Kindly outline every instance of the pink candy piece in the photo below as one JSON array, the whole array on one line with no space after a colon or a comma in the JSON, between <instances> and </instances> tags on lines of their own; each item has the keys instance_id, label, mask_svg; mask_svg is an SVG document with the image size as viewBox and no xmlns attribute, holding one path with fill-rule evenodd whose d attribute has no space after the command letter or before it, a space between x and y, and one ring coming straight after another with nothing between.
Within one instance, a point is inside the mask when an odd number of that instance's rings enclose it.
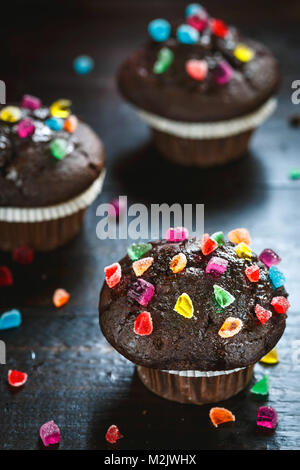
<instances>
[{"instance_id":1,"label":"pink candy piece","mask_svg":"<svg viewBox=\"0 0 300 470\"><path fill-rule=\"evenodd\" d=\"M132 298L136 300L140 305L145 306L149 303L152 298L154 294L155 288L152 284L142 279L139 279L133 283L129 289L127 295Z\"/></svg>"},{"instance_id":2,"label":"pink candy piece","mask_svg":"<svg viewBox=\"0 0 300 470\"><path fill-rule=\"evenodd\" d=\"M35 130L35 126L30 118L28 118L21 120L18 124L17 131L20 138L26 138L32 135L34 135L33 134Z\"/></svg>"},{"instance_id":3,"label":"pink candy piece","mask_svg":"<svg viewBox=\"0 0 300 470\"><path fill-rule=\"evenodd\" d=\"M202 17L198 16L200 15L195 14L195 15L188 17L187 22L188 24L198 31L201 32L206 28L208 24L208 20L204 16Z\"/></svg>"},{"instance_id":4,"label":"pink candy piece","mask_svg":"<svg viewBox=\"0 0 300 470\"><path fill-rule=\"evenodd\" d=\"M185 67L187 74L193 79L198 81L202 81L206 78L208 71L208 66L206 60L191 59L186 62Z\"/></svg>"},{"instance_id":5,"label":"pink candy piece","mask_svg":"<svg viewBox=\"0 0 300 470\"><path fill-rule=\"evenodd\" d=\"M41 106L41 101L39 98L29 95L24 95L22 99L21 106L23 108L34 110L39 109Z\"/></svg>"},{"instance_id":6,"label":"pink candy piece","mask_svg":"<svg viewBox=\"0 0 300 470\"><path fill-rule=\"evenodd\" d=\"M44 446L48 447L48 446L52 444L56 444L60 442L60 431L59 427L55 424L53 420L50 421L45 423L41 426L40 431L40 436L43 442Z\"/></svg>"},{"instance_id":7,"label":"pink candy piece","mask_svg":"<svg viewBox=\"0 0 300 470\"><path fill-rule=\"evenodd\" d=\"M281 259L272 249L268 249L268 247L266 250L265 248L259 256L259 258L267 267L271 267L272 265L276 265L280 263Z\"/></svg>"},{"instance_id":8,"label":"pink candy piece","mask_svg":"<svg viewBox=\"0 0 300 470\"><path fill-rule=\"evenodd\" d=\"M278 417L276 412L274 408L266 406L261 406L258 411L257 422L257 426L258 426L270 429L275 429L278 423Z\"/></svg>"},{"instance_id":9,"label":"pink candy piece","mask_svg":"<svg viewBox=\"0 0 300 470\"><path fill-rule=\"evenodd\" d=\"M207 264L205 272L208 274L212 274L218 276L220 276L224 274L226 270L228 265L228 261L222 258L218 257L212 257Z\"/></svg>"},{"instance_id":10,"label":"pink candy piece","mask_svg":"<svg viewBox=\"0 0 300 470\"><path fill-rule=\"evenodd\" d=\"M178 242L186 240L188 237L188 230L184 227L178 227L174 228L169 228L166 233L166 240L170 242Z\"/></svg>"},{"instance_id":11,"label":"pink candy piece","mask_svg":"<svg viewBox=\"0 0 300 470\"><path fill-rule=\"evenodd\" d=\"M122 276L122 271L121 267L119 263L115 263L113 264L105 267L104 270L105 274L106 282L109 288L113 288L114 287L119 283Z\"/></svg>"},{"instance_id":12,"label":"pink candy piece","mask_svg":"<svg viewBox=\"0 0 300 470\"><path fill-rule=\"evenodd\" d=\"M232 68L229 64L229 63L224 60L223 60L218 63L218 64L215 70L214 71L214 78L217 84L222 85L224 85L230 81L234 73L233 69Z\"/></svg>"},{"instance_id":13,"label":"pink candy piece","mask_svg":"<svg viewBox=\"0 0 300 470\"><path fill-rule=\"evenodd\" d=\"M108 212L109 216L114 217L118 217L123 214L126 208L126 202L123 200L119 198L116 198L109 202L109 204L113 207L110 208Z\"/></svg>"}]
</instances>

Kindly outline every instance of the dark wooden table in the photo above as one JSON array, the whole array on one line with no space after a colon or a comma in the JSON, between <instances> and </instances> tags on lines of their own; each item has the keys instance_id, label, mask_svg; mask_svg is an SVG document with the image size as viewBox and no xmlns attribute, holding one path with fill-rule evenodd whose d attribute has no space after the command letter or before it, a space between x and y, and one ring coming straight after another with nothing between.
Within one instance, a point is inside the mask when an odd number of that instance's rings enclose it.
<instances>
[{"instance_id":1,"label":"dark wooden table","mask_svg":"<svg viewBox=\"0 0 300 470\"><path fill-rule=\"evenodd\" d=\"M2 449L40 449L39 426L52 418L62 429L61 449L109 449L104 438L107 427L114 422L125 436L117 445L117 449L300 449L300 393L299 389L300 355L297 363L297 352L300 348L299 231L300 182L288 179L289 168L300 166L299 152L300 130L291 128L288 123L289 116L300 112L300 108L291 103L291 82L299 78L299 2L291 1L288 9L284 2L254 1L245 9L236 0L206 2L214 14L237 23L253 36L269 45L281 61L283 77L278 111L255 135L248 155L240 161L223 168L208 170L183 169L164 161L151 145L147 128L118 94L114 79L117 66L127 54L145 39L147 22L154 17L173 17L181 15L186 1L107 0L102 2L44 2L10 2L10 8L1 27L4 44L1 49L0 78L6 81L8 100L20 99L23 93L32 93L50 102L60 97L72 98L74 111L90 123L103 139L107 152L107 176L102 195L89 210L82 233L72 243L54 253L39 255L31 266L23 267L12 263L10 255L0 254L0 263L12 266L16 285L0 292L0 313L13 307L21 309L23 320L21 328L1 333L0 338L7 343L7 364L0 366L0 445ZM176 202L205 203L205 229L209 232L243 226L250 228L255 251L271 246L283 256L282 268L286 274L291 304L286 332L279 344L280 363L272 367L256 365L256 379L266 372L270 375L270 392L268 400L258 401L247 390L223 404L236 414L236 423L215 430L208 420L209 407L186 406L165 401L147 391L137 378L134 366L114 351L99 332L97 309L99 290L103 280L103 268L123 255L129 241L99 241L95 234L97 205L119 195L127 195L130 202ZM276 433L260 433L255 425L258 406L262 403L274 406L280 416ZM72 60L83 52L95 58L95 69L89 76L77 76L73 71ZM14 394L7 386L7 371L11 368L27 371L30 379L22 390ZM58 310L53 307L51 297L56 287L66 288L71 294L70 304ZM180 192L172 182L183 180Z\"/></svg>"}]
</instances>

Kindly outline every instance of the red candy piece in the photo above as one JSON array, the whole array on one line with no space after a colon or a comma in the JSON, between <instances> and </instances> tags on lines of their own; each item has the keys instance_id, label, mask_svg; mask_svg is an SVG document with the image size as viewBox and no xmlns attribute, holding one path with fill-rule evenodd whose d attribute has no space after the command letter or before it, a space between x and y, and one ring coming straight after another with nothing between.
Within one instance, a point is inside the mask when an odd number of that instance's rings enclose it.
<instances>
[{"instance_id":1,"label":"red candy piece","mask_svg":"<svg viewBox=\"0 0 300 470\"><path fill-rule=\"evenodd\" d=\"M215 250L218 246L218 243L214 240L210 238L209 234L204 234L203 236L200 244L202 252L205 256L209 254Z\"/></svg>"},{"instance_id":2,"label":"red candy piece","mask_svg":"<svg viewBox=\"0 0 300 470\"><path fill-rule=\"evenodd\" d=\"M260 275L260 270L258 266L257 265L253 265L248 267L247 267L245 271L245 275L246 275L250 282L258 282Z\"/></svg>"},{"instance_id":3,"label":"red candy piece","mask_svg":"<svg viewBox=\"0 0 300 470\"><path fill-rule=\"evenodd\" d=\"M211 19L210 23L210 27L213 34L218 37L223 38L225 38L228 33L228 28L226 24L221 20L217 19Z\"/></svg>"},{"instance_id":4,"label":"red candy piece","mask_svg":"<svg viewBox=\"0 0 300 470\"><path fill-rule=\"evenodd\" d=\"M13 283L13 278L10 269L5 266L0 266L0 287L4 287L11 286Z\"/></svg>"},{"instance_id":5,"label":"red candy piece","mask_svg":"<svg viewBox=\"0 0 300 470\"><path fill-rule=\"evenodd\" d=\"M185 67L187 74L193 79L198 81L202 81L206 78L208 71L208 66L206 60L191 59L186 62Z\"/></svg>"},{"instance_id":6,"label":"red candy piece","mask_svg":"<svg viewBox=\"0 0 300 470\"><path fill-rule=\"evenodd\" d=\"M207 27L208 22L206 18L201 18L201 17L197 15L195 15L188 17L187 22L187 24L188 24L198 31L201 32Z\"/></svg>"},{"instance_id":7,"label":"red candy piece","mask_svg":"<svg viewBox=\"0 0 300 470\"><path fill-rule=\"evenodd\" d=\"M112 288L117 285L120 281L122 274L121 267L119 263L115 263L111 265L104 268L105 276L108 287Z\"/></svg>"},{"instance_id":8,"label":"red candy piece","mask_svg":"<svg viewBox=\"0 0 300 470\"><path fill-rule=\"evenodd\" d=\"M285 314L289 308L290 306L290 304L286 298L282 296L277 296L279 297L274 297L271 302L271 304L277 313L281 314Z\"/></svg>"},{"instance_id":9,"label":"red candy piece","mask_svg":"<svg viewBox=\"0 0 300 470\"><path fill-rule=\"evenodd\" d=\"M118 440L124 437L120 432L117 426L115 425L111 425L108 429L105 436L106 441L111 444L115 444L117 441Z\"/></svg>"},{"instance_id":10,"label":"red candy piece","mask_svg":"<svg viewBox=\"0 0 300 470\"><path fill-rule=\"evenodd\" d=\"M258 304L257 304L255 308L255 312L258 319L261 323L262 325L266 323L272 316L272 312L269 312L271 311L265 309Z\"/></svg>"},{"instance_id":11,"label":"red candy piece","mask_svg":"<svg viewBox=\"0 0 300 470\"><path fill-rule=\"evenodd\" d=\"M12 256L14 261L22 265L27 265L32 263L34 259L34 251L29 247L24 245L14 249L13 251L13 255Z\"/></svg>"},{"instance_id":12,"label":"red candy piece","mask_svg":"<svg viewBox=\"0 0 300 470\"><path fill-rule=\"evenodd\" d=\"M27 374L16 370L9 370L8 375L8 383L13 387L20 387L24 385L26 383L28 376Z\"/></svg>"},{"instance_id":13,"label":"red candy piece","mask_svg":"<svg viewBox=\"0 0 300 470\"><path fill-rule=\"evenodd\" d=\"M141 336L146 336L151 334L153 330L153 326L151 314L149 312L143 311L145 312L140 313L136 319L134 325L134 333Z\"/></svg>"}]
</instances>

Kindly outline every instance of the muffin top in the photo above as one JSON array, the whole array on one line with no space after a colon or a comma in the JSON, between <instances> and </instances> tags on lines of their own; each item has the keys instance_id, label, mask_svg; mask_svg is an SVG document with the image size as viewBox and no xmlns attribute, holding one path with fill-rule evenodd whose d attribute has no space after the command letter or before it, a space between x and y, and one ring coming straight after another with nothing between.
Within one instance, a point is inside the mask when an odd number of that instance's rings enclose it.
<instances>
[{"instance_id":1,"label":"muffin top","mask_svg":"<svg viewBox=\"0 0 300 470\"><path fill-rule=\"evenodd\" d=\"M58 100L49 107L43 106L38 98L25 94L20 105L1 106L0 110L0 206L9 207L38 207L54 205L65 202L86 190L100 174L104 164L104 152L102 143L90 127L76 118L70 111L70 100Z\"/></svg>"},{"instance_id":2,"label":"muffin top","mask_svg":"<svg viewBox=\"0 0 300 470\"><path fill-rule=\"evenodd\" d=\"M106 338L122 355L137 364L162 370L188 370L217 371L230 370L254 364L272 349L281 337L285 328L287 310L289 305L283 284L284 277L275 265L281 259L271 250L267 249L258 257L243 240L243 236L232 236L235 231L228 235L237 243L223 241L222 232L210 237L206 233L202 239L186 239L179 241L163 240L140 245L131 245L126 256L119 262L105 268L106 280L101 291L99 304L100 326Z\"/></svg>"},{"instance_id":3,"label":"muffin top","mask_svg":"<svg viewBox=\"0 0 300 470\"><path fill-rule=\"evenodd\" d=\"M277 90L279 82L278 64L268 48L257 42L243 37L236 28L226 25L223 21L210 17L203 8L194 4L187 7L185 20L171 25L167 20L157 19L150 23L148 29L150 40L145 46L132 54L121 66L118 79L120 89L125 98L139 108L154 114L177 121L190 122L211 122L232 119L253 112L266 102Z\"/></svg>"}]
</instances>

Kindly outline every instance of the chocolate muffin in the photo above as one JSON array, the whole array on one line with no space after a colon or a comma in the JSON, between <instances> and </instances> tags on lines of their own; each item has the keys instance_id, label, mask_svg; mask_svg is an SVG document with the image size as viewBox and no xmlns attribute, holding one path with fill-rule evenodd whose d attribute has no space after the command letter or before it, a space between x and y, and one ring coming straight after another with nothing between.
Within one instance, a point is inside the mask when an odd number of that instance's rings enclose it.
<instances>
[{"instance_id":1,"label":"chocolate muffin","mask_svg":"<svg viewBox=\"0 0 300 470\"><path fill-rule=\"evenodd\" d=\"M10 250L24 244L41 251L53 249L69 241L80 229L86 209L100 193L104 177L104 150L101 141L89 126L72 115L70 109L71 103L67 100L58 100L49 107L42 106L41 101L36 97L25 95L20 106L11 105L0 107L0 250Z\"/></svg>"},{"instance_id":2,"label":"chocolate muffin","mask_svg":"<svg viewBox=\"0 0 300 470\"><path fill-rule=\"evenodd\" d=\"M274 97L279 85L279 73L277 61L267 47L256 41L244 37L236 28L226 25L223 21L213 18L199 5L194 4L187 7L185 21L172 24L162 19L153 20L148 27L150 39L147 44L129 57L121 66L118 77L119 88L124 97L137 108L139 114L151 127L155 143L163 155L183 165L194 166L210 166L224 163L237 158L245 153L252 133L275 109L276 101Z\"/></svg>"},{"instance_id":3,"label":"chocolate muffin","mask_svg":"<svg viewBox=\"0 0 300 470\"><path fill-rule=\"evenodd\" d=\"M101 292L99 305L100 323L103 334L116 350L138 366L138 373L143 383L155 393L169 399L181 402L201 404L223 400L237 393L246 386L252 376L254 364L274 348L284 331L288 306L287 295L283 285L284 278L275 264L281 260L271 249L264 250L259 258L243 240L249 241L248 231L237 229L229 234L231 241L225 241L221 232L212 236L205 234L202 239L184 239L177 241L163 240L129 247L128 254L120 262L105 268L106 280Z\"/></svg>"}]
</instances>

